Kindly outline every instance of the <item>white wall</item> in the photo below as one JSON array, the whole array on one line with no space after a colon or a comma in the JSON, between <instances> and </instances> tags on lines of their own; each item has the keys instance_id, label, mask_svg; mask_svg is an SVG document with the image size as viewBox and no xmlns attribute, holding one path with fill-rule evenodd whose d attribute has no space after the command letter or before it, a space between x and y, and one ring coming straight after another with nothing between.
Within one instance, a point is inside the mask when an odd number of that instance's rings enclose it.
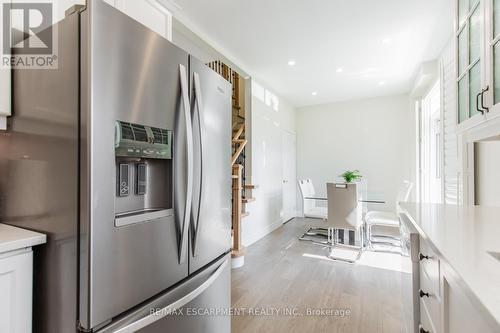
<instances>
[{"instance_id":1,"label":"white wall","mask_svg":"<svg viewBox=\"0 0 500 333\"><path fill-rule=\"evenodd\" d=\"M241 76L245 78L249 77L248 73L242 68L238 66L229 59L220 51L212 46L182 23L177 17L172 17L172 42L179 47L200 60L205 63L216 60L220 60L234 70L238 72Z\"/></svg>"},{"instance_id":2,"label":"white wall","mask_svg":"<svg viewBox=\"0 0 500 333\"><path fill-rule=\"evenodd\" d=\"M326 182L339 181L338 176L346 170L359 169L368 185L368 193L379 193L387 201L386 205L371 205L370 209L394 209L397 194L403 180L411 179L415 153L414 148L415 137L414 122L414 113L408 94L377 98L342 102L318 106L297 109L297 179L311 178L320 197L326 195Z\"/></svg>"},{"instance_id":3,"label":"white wall","mask_svg":"<svg viewBox=\"0 0 500 333\"><path fill-rule=\"evenodd\" d=\"M295 109L284 100L275 95L260 84L252 80L251 117L251 124L249 142L251 149L251 175L248 181L259 186L252 194L257 200L248 204L246 210L251 214L242 220L242 241L245 247L258 240L281 225L283 221L281 217L282 203L282 131L296 133L295 124Z\"/></svg>"},{"instance_id":4,"label":"white wall","mask_svg":"<svg viewBox=\"0 0 500 333\"><path fill-rule=\"evenodd\" d=\"M475 144L475 204L478 205L500 207L500 145L500 141L487 141L483 142L479 142Z\"/></svg>"},{"instance_id":5,"label":"white wall","mask_svg":"<svg viewBox=\"0 0 500 333\"><path fill-rule=\"evenodd\" d=\"M208 46L200 45L199 38L193 34L179 26L180 24L176 21L174 21L172 37L172 42L176 45L197 58L203 62L207 63L217 58L210 50Z\"/></svg>"}]
</instances>

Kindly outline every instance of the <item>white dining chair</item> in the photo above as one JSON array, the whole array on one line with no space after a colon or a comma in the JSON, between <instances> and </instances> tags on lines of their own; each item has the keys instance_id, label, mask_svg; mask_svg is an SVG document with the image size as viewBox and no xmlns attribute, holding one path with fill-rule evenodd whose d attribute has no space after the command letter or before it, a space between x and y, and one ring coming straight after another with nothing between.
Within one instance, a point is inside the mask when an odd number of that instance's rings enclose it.
<instances>
[{"instance_id":1,"label":"white dining chair","mask_svg":"<svg viewBox=\"0 0 500 333\"><path fill-rule=\"evenodd\" d=\"M329 235L331 242L330 258L338 260L353 262L357 260L361 254L363 249L363 216L362 205L360 202L360 190L357 183L352 183L346 184L342 183L327 183L328 216L327 220Z\"/></svg>"},{"instance_id":2,"label":"white dining chair","mask_svg":"<svg viewBox=\"0 0 500 333\"><path fill-rule=\"evenodd\" d=\"M328 236L328 230L326 225L327 211L327 206L319 206L319 202L326 202L326 198L320 198L316 197L316 193L312 181L309 179L304 179L298 181L300 191L302 198L303 216L307 218L314 219L313 221L309 221L309 228L298 240L317 242L317 243L326 244Z\"/></svg>"},{"instance_id":3,"label":"white dining chair","mask_svg":"<svg viewBox=\"0 0 500 333\"><path fill-rule=\"evenodd\" d=\"M397 210L400 202L406 202L409 198L414 184L408 181L404 181L396 199L396 209L394 212L378 211L368 211L365 216L366 229L368 245L373 250L375 244L383 244L391 246L400 246L400 223Z\"/></svg>"}]
</instances>

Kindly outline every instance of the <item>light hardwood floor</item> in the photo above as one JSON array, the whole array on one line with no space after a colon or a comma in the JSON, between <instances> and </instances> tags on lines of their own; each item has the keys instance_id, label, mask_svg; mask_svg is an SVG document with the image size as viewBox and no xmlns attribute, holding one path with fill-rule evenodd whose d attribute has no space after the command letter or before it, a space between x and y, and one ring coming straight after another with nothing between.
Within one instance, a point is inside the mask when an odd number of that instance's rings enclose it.
<instances>
[{"instance_id":1,"label":"light hardwood floor","mask_svg":"<svg viewBox=\"0 0 500 333\"><path fill-rule=\"evenodd\" d=\"M307 227L307 219L296 218L248 248L243 267L232 271L232 304L234 309L240 309L240 315L233 315L232 328L233 333L329 332L360 333L399 333L403 331L401 319L400 288L399 255L364 252L359 264L352 264L329 260L324 257L328 252L324 247L296 240ZM322 309L349 309L352 313L348 316L307 316L307 308ZM274 311L273 308L295 311L296 316L285 315L257 316L248 315L248 309L243 316L243 308L257 308L261 311ZM371 266L379 266L387 268L376 268Z\"/></svg>"}]
</instances>

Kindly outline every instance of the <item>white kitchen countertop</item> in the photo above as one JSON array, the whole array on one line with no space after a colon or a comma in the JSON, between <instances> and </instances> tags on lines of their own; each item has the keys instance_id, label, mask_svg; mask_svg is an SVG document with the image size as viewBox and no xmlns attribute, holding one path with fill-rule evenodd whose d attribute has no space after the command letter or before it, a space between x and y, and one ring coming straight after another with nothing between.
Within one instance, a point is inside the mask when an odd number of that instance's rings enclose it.
<instances>
[{"instance_id":1,"label":"white kitchen countertop","mask_svg":"<svg viewBox=\"0 0 500 333\"><path fill-rule=\"evenodd\" d=\"M402 203L399 205L403 211L410 219L419 232L434 248L455 272L467 288L467 292L477 299L489 313L500 327L500 262L487 252L491 251L500 253L500 208L476 206L463 206L432 204Z\"/></svg>"},{"instance_id":2,"label":"white kitchen countertop","mask_svg":"<svg viewBox=\"0 0 500 333\"><path fill-rule=\"evenodd\" d=\"M0 223L0 253L3 253L37 245L46 243L46 235L36 232L31 231L24 229Z\"/></svg>"}]
</instances>

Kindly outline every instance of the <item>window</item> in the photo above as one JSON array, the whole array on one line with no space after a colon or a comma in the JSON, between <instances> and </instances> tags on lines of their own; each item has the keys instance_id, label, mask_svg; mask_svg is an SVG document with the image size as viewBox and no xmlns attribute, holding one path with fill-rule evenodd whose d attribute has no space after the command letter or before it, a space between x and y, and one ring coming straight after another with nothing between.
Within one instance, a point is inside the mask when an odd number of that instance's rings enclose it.
<instances>
[{"instance_id":1,"label":"window","mask_svg":"<svg viewBox=\"0 0 500 333\"><path fill-rule=\"evenodd\" d=\"M419 185L420 201L425 202L438 203L442 202L442 141L441 130L442 126L441 121L441 100L440 85L438 81L421 101L419 132L419 138Z\"/></svg>"}]
</instances>

